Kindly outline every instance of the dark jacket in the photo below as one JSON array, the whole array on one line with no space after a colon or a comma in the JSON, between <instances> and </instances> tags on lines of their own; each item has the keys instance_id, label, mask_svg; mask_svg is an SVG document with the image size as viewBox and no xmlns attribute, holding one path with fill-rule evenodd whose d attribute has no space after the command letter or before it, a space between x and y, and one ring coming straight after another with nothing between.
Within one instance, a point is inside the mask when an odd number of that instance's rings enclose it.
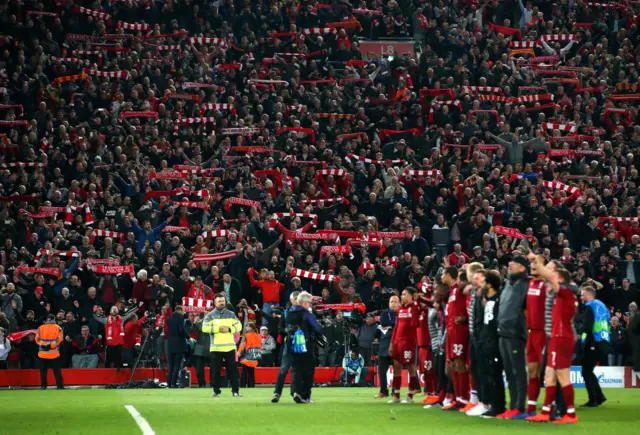
<instances>
[{"instance_id":1,"label":"dark jacket","mask_svg":"<svg viewBox=\"0 0 640 435\"><path fill-rule=\"evenodd\" d=\"M207 357L207 359L210 355L210 335L202 332L202 319L196 323L193 327L197 332L197 341L195 346L194 353L196 356Z\"/></svg>"},{"instance_id":2,"label":"dark jacket","mask_svg":"<svg viewBox=\"0 0 640 435\"><path fill-rule=\"evenodd\" d=\"M396 313L388 309L381 312L380 317L380 326L378 326L375 337L379 340L379 357L386 357L390 356L388 351L396 320ZM387 330L383 331L382 327L391 327Z\"/></svg>"},{"instance_id":3,"label":"dark jacket","mask_svg":"<svg viewBox=\"0 0 640 435\"><path fill-rule=\"evenodd\" d=\"M186 340L190 338L185 328L185 320L182 314L175 311L167 321L167 328L169 333L168 342L168 353L182 353L186 352L187 348Z\"/></svg>"},{"instance_id":4,"label":"dark jacket","mask_svg":"<svg viewBox=\"0 0 640 435\"><path fill-rule=\"evenodd\" d=\"M640 312L634 314L630 320L627 329L628 338L632 353L632 365L634 371L640 371Z\"/></svg>"},{"instance_id":5,"label":"dark jacket","mask_svg":"<svg viewBox=\"0 0 640 435\"><path fill-rule=\"evenodd\" d=\"M499 355L498 338L498 314L501 309L500 295L495 295L491 298L487 298L482 315L483 323L478 336L478 345L482 348L485 355L490 358Z\"/></svg>"},{"instance_id":6,"label":"dark jacket","mask_svg":"<svg viewBox=\"0 0 640 435\"><path fill-rule=\"evenodd\" d=\"M611 343L612 351L620 354L627 355L628 349L628 341L627 330L619 326L615 329L611 328Z\"/></svg>"},{"instance_id":7,"label":"dark jacket","mask_svg":"<svg viewBox=\"0 0 640 435\"><path fill-rule=\"evenodd\" d=\"M287 332L288 336L292 336L299 327L304 333L307 344L311 343L312 334L323 335L323 330L313 315L302 307L300 306L293 306L288 312L286 319ZM288 339L289 344L292 342Z\"/></svg>"},{"instance_id":8,"label":"dark jacket","mask_svg":"<svg viewBox=\"0 0 640 435\"><path fill-rule=\"evenodd\" d=\"M230 304L235 308L240 302L243 297L242 287L238 279L232 277L231 280L229 292L229 296L228 294ZM225 291L225 284L223 280L220 283L219 291Z\"/></svg>"},{"instance_id":9,"label":"dark jacket","mask_svg":"<svg viewBox=\"0 0 640 435\"><path fill-rule=\"evenodd\" d=\"M518 274L516 275L510 275L506 281L505 287L500 294L499 301L498 328L498 333L499 337L517 338L525 341L527 337L526 320L523 311L526 305L526 297L528 289L529 280L526 274Z\"/></svg>"}]
</instances>

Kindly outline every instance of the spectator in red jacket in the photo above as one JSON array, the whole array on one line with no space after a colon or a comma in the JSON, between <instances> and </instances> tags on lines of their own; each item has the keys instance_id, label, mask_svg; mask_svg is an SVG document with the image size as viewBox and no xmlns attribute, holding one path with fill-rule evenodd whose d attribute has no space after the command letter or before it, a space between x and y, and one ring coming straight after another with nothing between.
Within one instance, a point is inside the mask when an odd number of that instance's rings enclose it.
<instances>
[{"instance_id":1,"label":"spectator in red jacket","mask_svg":"<svg viewBox=\"0 0 640 435\"><path fill-rule=\"evenodd\" d=\"M266 279L256 279L254 275L258 274L254 268L250 268L248 274L251 285L260 289L263 301L262 311L268 314L272 314L272 307L275 305L279 305L282 293L285 289L284 285L275 279L275 273L272 271L267 271L266 275ZM266 324L266 318L262 321Z\"/></svg>"},{"instance_id":2,"label":"spectator in red jacket","mask_svg":"<svg viewBox=\"0 0 640 435\"><path fill-rule=\"evenodd\" d=\"M462 250L462 246L459 244L455 244L453 253L449 254L448 258L450 266L456 266L460 263L464 262L464 264L469 263L469 258Z\"/></svg>"},{"instance_id":3,"label":"spectator in red jacket","mask_svg":"<svg viewBox=\"0 0 640 435\"><path fill-rule=\"evenodd\" d=\"M123 360L128 365L126 366L132 368L135 360L135 346L139 335L141 334L143 325L148 317L148 312L145 312L142 318L139 319L136 314L124 326Z\"/></svg>"}]
</instances>

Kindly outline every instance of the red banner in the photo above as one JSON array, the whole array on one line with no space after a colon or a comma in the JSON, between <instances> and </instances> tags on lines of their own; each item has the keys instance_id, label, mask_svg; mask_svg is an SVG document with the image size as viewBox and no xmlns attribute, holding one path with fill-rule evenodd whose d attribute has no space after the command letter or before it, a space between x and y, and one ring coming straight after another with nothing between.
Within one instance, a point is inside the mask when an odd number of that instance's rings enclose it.
<instances>
[{"instance_id":1,"label":"red banner","mask_svg":"<svg viewBox=\"0 0 640 435\"><path fill-rule=\"evenodd\" d=\"M387 41L360 41L360 51L364 54L371 53L380 56L396 56L395 52L399 56L407 54L413 56L415 55L415 48L413 42Z\"/></svg>"}]
</instances>

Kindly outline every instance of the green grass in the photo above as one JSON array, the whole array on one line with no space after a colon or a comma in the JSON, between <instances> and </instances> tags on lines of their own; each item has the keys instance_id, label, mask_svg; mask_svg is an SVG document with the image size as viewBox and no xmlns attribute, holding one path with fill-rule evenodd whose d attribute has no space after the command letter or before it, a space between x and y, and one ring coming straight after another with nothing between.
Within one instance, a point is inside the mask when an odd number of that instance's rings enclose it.
<instances>
[{"instance_id":1,"label":"green grass","mask_svg":"<svg viewBox=\"0 0 640 435\"><path fill-rule=\"evenodd\" d=\"M581 434L629 433L637 422L640 409L640 390L604 390L609 400L603 407L596 409L578 410L580 424L562 426L533 424L520 421L506 421L468 417L460 413L423 409L421 405L389 404L372 399L376 389L319 388L314 390L313 397L316 403L308 405L297 405L287 395L278 405L270 404L272 388L244 389L244 398L232 398L229 390L224 390L222 397L213 400L210 389L162 390L46 390L0 391L0 434L58 434L63 435L84 434L108 434L125 435L142 433L123 405L133 405L148 422L156 434L228 434L232 435L325 434L373 435L384 434L454 434L477 435L484 433L517 435L550 433ZM586 391L576 390L577 404L586 401Z\"/></svg>"}]
</instances>

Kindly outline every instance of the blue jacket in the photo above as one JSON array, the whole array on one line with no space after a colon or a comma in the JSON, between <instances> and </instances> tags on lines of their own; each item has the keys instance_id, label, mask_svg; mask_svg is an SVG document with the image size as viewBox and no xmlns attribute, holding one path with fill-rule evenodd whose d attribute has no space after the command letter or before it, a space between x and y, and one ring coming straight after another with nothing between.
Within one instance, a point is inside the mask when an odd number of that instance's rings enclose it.
<instances>
[{"instance_id":1,"label":"blue jacket","mask_svg":"<svg viewBox=\"0 0 640 435\"><path fill-rule=\"evenodd\" d=\"M593 299L584 305L592 310L593 314L592 324L591 319L586 320L585 323L591 323L591 324L584 324L585 328L590 328L590 330L585 330L582 337L585 343L588 334L592 334L593 340L597 343L605 342L610 343L610 312L601 300Z\"/></svg>"},{"instance_id":2,"label":"blue jacket","mask_svg":"<svg viewBox=\"0 0 640 435\"><path fill-rule=\"evenodd\" d=\"M153 246L158 237L167 224L166 222L159 225L150 232L148 233L142 228L138 226L135 222L131 222L131 230L134 232L137 243L136 248L137 254L141 254L145 247L149 246Z\"/></svg>"},{"instance_id":3,"label":"blue jacket","mask_svg":"<svg viewBox=\"0 0 640 435\"><path fill-rule=\"evenodd\" d=\"M60 295L64 287L68 287L70 280L71 275L77 268L79 264L79 257L75 257L74 261L64 272L60 280L56 281L54 288L56 295Z\"/></svg>"}]
</instances>

